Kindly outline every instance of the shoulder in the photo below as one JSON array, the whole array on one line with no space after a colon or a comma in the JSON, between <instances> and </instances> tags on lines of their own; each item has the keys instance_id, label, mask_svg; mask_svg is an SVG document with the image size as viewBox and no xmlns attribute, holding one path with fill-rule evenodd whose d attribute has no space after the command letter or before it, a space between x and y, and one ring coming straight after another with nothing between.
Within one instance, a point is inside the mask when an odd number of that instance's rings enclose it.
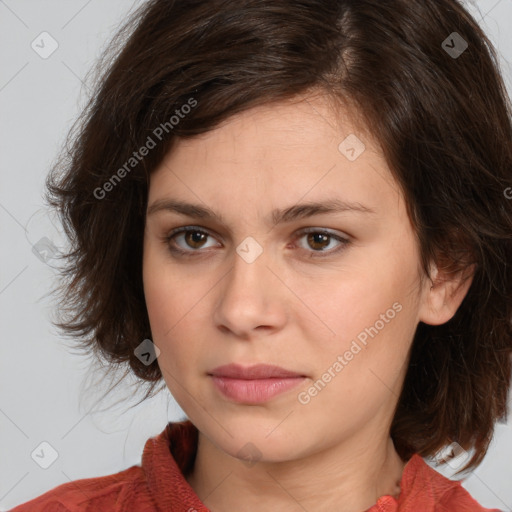
<instances>
[{"instance_id":1,"label":"shoulder","mask_svg":"<svg viewBox=\"0 0 512 512\"><path fill-rule=\"evenodd\" d=\"M421 510L427 512L500 512L499 510L485 508L478 503L462 485L461 481L451 480L434 469L420 456L416 453L410 460L405 468L402 483L402 493L399 510L418 510L414 507L421 506Z\"/></svg>"},{"instance_id":2,"label":"shoulder","mask_svg":"<svg viewBox=\"0 0 512 512\"><path fill-rule=\"evenodd\" d=\"M136 511L138 506L146 505L145 510L152 510L151 499L147 490L142 468L138 466L133 466L125 470L115 474L99 477L80 479L62 484L33 499L14 508L9 512L81 512L106 511L119 512L130 510Z\"/></svg>"},{"instance_id":3,"label":"shoulder","mask_svg":"<svg viewBox=\"0 0 512 512\"><path fill-rule=\"evenodd\" d=\"M488 509L481 506L459 482L455 482L453 486L443 494L439 502L436 511L443 512L453 511L462 512L502 512L497 509Z\"/></svg>"}]
</instances>

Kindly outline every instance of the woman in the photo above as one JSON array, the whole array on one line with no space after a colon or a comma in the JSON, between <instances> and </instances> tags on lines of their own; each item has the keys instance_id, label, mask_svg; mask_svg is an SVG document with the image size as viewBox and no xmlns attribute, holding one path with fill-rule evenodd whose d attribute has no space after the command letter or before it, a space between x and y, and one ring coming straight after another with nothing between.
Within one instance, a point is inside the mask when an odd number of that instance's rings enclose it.
<instances>
[{"instance_id":1,"label":"woman","mask_svg":"<svg viewBox=\"0 0 512 512\"><path fill-rule=\"evenodd\" d=\"M490 41L456 0L272 0L153 0L144 5L120 32L118 53L109 63L82 121L70 154L48 179L49 203L60 212L73 245L61 307L70 314L59 326L113 364L126 364L152 390L162 379L188 418L171 424L145 445L142 464L113 475L66 483L13 510L250 511L485 511L458 482L448 480L428 466L423 458L443 459L459 470L475 468L485 456L497 420L505 416L511 371L512 205L506 194L512 184L512 133L510 105Z\"/></svg>"}]
</instances>

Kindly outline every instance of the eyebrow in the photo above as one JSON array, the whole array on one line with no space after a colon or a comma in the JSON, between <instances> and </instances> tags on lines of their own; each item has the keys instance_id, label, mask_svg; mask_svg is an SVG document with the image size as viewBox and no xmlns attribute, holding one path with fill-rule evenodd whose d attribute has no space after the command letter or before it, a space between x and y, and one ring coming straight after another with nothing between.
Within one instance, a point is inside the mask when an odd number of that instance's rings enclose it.
<instances>
[{"instance_id":1,"label":"eyebrow","mask_svg":"<svg viewBox=\"0 0 512 512\"><path fill-rule=\"evenodd\" d=\"M359 203L352 203L336 198L332 199L327 199L321 202L310 202L299 204L283 209L276 209L271 212L271 222L273 226L283 223L295 221L319 214L350 212L369 214L377 214L376 211ZM194 218L214 220L220 223L226 223L222 215L211 210L210 208L199 205L171 199L160 199L152 203L147 210L147 216L154 214L158 212L167 211L173 212Z\"/></svg>"}]
</instances>

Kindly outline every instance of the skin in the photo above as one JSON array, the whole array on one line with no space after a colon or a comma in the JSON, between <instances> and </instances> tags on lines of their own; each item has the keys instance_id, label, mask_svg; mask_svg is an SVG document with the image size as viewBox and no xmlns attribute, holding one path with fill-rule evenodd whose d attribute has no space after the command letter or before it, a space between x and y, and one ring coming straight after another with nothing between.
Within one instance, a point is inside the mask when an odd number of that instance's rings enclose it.
<instances>
[{"instance_id":1,"label":"skin","mask_svg":"<svg viewBox=\"0 0 512 512\"><path fill-rule=\"evenodd\" d=\"M232 117L216 129L188 140L179 140L151 177L148 198L149 208L158 200L169 198L206 206L223 216L224 222L185 216L164 209L147 216L144 240L143 280L153 339L160 352L158 363L170 392L200 432L195 468L185 478L211 511L331 511L358 512L368 509L383 495L397 495L404 466L388 433L407 367L409 349L418 323L442 324L452 317L470 286L470 278L463 285L457 276L443 276L432 266L434 283L421 275L418 243L400 191L377 144L367 132L357 129L344 109L337 111L323 95L254 108ZM307 376L304 384L258 405L232 402L217 391L207 373L219 365L235 362L246 366L258 363L275 364ZM298 394L308 390L346 352L359 334L371 326L397 302L402 308L307 405L299 402ZM273 226L268 221L272 209L335 198L370 207L375 213L351 211L322 214ZM350 161L337 147L350 134L356 134L367 148L355 161ZM236 248L250 235L264 250L251 264L237 254ZM170 243L165 238L173 227L198 226L210 234L202 239L180 234ZM344 247L334 237L312 240L298 231L312 226L350 240ZM257 448L256 461L249 465L238 452L250 442ZM180 256L169 252L169 245L202 254L198 257Z\"/></svg>"}]
</instances>

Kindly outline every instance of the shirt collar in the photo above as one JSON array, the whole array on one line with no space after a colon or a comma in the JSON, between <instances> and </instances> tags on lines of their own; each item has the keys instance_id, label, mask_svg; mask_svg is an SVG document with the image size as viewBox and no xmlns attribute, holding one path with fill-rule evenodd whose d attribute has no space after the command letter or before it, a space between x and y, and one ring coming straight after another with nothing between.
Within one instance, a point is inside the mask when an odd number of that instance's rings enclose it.
<instances>
[{"instance_id":1,"label":"shirt collar","mask_svg":"<svg viewBox=\"0 0 512 512\"><path fill-rule=\"evenodd\" d=\"M184 477L193 467L197 450L198 430L188 419L187 421L169 423L161 434L148 440L145 445L142 457L142 467L145 474L149 491L159 510L177 512L209 512L208 508L204 505Z\"/></svg>"},{"instance_id":2,"label":"shirt collar","mask_svg":"<svg viewBox=\"0 0 512 512\"><path fill-rule=\"evenodd\" d=\"M177 422L170 422L161 434L148 440L145 445L142 458L142 467L146 477L150 494L160 510L176 512L210 512L197 495L185 478L193 468L197 451L198 430L189 420ZM428 506L424 510L431 510L442 493L446 492L448 488L458 484L445 478L429 466L418 454L414 454L405 465L400 484L401 491L398 499L388 495L383 496L366 512L393 512L419 501Z\"/></svg>"}]
</instances>

